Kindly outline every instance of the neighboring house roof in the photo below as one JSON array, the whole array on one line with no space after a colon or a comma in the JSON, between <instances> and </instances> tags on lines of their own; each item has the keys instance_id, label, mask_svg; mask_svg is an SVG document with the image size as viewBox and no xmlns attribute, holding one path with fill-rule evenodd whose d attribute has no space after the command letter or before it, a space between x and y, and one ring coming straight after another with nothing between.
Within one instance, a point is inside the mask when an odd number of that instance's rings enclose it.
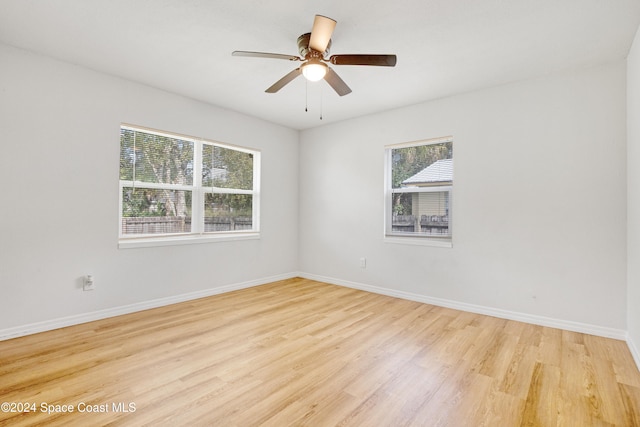
<instances>
[{"instance_id":1,"label":"neighboring house roof","mask_svg":"<svg viewBox=\"0 0 640 427\"><path fill-rule=\"evenodd\" d=\"M421 185L445 182L453 182L453 159L443 159L435 162L416 174L402 182L402 185L408 186L413 185Z\"/></svg>"}]
</instances>

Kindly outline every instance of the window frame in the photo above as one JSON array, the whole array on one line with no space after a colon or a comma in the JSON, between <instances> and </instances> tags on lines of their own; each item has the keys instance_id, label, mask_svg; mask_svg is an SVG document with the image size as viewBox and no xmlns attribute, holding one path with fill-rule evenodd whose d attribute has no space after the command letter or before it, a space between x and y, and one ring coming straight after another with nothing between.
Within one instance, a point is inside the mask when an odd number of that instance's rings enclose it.
<instances>
[{"instance_id":1,"label":"window frame","mask_svg":"<svg viewBox=\"0 0 640 427\"><path fill-rule=\"evenodd\" d=\"M392 188L393 184L393 163L392 154L394 149L399 149L411 147L433 145L447 143L453 143L453 136L442 137L388 145L384 147L385 152L384 159L384 213L383 242L392 243L441 247L452 247L453 243L453 179L450 185L423 187L408 187ZM393 231L392 227L393 217L393 195L401 193L413 194L420 193L429 193L444 192L448 194L448 234L442 236L412 232ZM453 153L451 157L453 160Z\"/></svg>"},{"instance_id":2,"label":"window frame","mask_svg":"<svg viewBox=\"0 0 640 427\"><path fill-rule=\"evenodd\" d=\"M121 123L120 130L124 129L152 134L185 141L193 143L193 180L191 185L183 184L169 184L119 179L118 212L118 248L131 248L178 245L237 240L251 240L260 238L260 185L261 151L253 148L243 147L211 140L174 133L125 123ZM191 191L191 231L183 233L130 234L123 234L123 191L126 187ZM203 157L203 149L205 145L209 145L246 153L253 155L252 189L225 188L212 186L203 186L202 179ZM204 201L207 194L246 194L252 196L252 226L251 230L205 231L205 205Z\"/></svg>"}]
</instances>

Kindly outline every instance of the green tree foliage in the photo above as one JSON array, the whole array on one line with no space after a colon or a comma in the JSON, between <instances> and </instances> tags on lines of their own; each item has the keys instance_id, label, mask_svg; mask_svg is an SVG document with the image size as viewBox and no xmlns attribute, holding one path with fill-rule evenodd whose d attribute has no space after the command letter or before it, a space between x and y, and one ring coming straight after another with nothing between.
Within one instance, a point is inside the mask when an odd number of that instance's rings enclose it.
<instances>
[{"instance_id":1,"label":"green tree foliage","mask_svg":"<svg viewBox=\"0 0 640 427\"><path fill-rule=\"evenodd\" d=\"M203 186L208 187L248 190L253 190L253 154L217 146L206 144L203 147ZM210 194L205 199L205 217L226 216L242 216L252 217L252 196L244 194Z\"/></svg>"},{"instance_id":2,"label":"green tree foliage","mask_svg":"<svg viewBox=\"0 0 640 427\"><path fill-rule=\"evenodd\" d=\"M193 181L193 142L127 129L121 129L120 179L135 182L169 184L191 185ZM137 189L131 186L123 195L123 216L168 216L183 217L188 216L190 207L190 192L182 190L146 189Z\"/></svg>"},{"instance_id":3,"label":"green tree foliage","mask_svg":"<svg viewBox=\"0 0 640 427\"><path fill-rule=\"evenodd\" d=\"M123 217L130 217L173 216L182 216L186 217L190 216L191 199L192 195L191 191L148 189L144 188L124 187L122 196L123 204ZM171 212L167 212L168 200L178 200L184 196L186 208L183 215L175 215ZM179 192L183 194L176 194Z\"/></svg>"},{"instance_id":4,"label":"green tree foliage","mask_svg":"<svg viewBox=\"0 0 640 427\"><path fill-rule=\"evenodd\" d=\"M446 143L406 147L392 150L392 188L398 188L402 187L402 182L419 172L438 160L447 159L452 158L452 142L446 142ZM395 193L393 203L393 213L399 215L409 215L411 212L411 194Z\"/></svg>"},{"instance_id":5,"label":"green tree foliage","mask_svg":"<svg viewBox=\"0 0 640 427\"><path fill-rule=\"evenodd\" d=\"M253 189L253 154L212 145L206 144L203 147L203 186L209 186L223 188L232 188L236 189L249 190Z\"/></svg>"}]
</instances>

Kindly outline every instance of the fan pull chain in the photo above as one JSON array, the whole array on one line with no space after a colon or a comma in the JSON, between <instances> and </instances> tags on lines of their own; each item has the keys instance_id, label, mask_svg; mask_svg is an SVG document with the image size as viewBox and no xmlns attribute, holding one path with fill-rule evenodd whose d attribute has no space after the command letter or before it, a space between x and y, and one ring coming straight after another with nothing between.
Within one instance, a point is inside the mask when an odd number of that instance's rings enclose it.
<instances>
[{"instance_id":1,"label":"fan pull chain","mask_svg":"<svg viewBox=\"0 0 640 427\"><path fill-rule=\"evenodd\" d=\"M305 81L305 112L308 112L308 95L309 89L308 85L309 85L308 81ZM320 91L320 115L318 119L323 120L323 90L321 86Z\"/></svg>"}]
</instances>

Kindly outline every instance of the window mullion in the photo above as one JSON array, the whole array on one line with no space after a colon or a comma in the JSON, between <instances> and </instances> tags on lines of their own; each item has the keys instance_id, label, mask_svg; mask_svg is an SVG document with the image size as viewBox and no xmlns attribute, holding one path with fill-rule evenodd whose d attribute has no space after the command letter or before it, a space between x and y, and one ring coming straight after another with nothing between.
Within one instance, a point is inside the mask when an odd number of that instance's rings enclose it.
<instances>
[{"instance_id":1,"label":"window mullion","mask_svg":"<svg viewBox=\"0 0 640 427\"><path fill-rule=\"evenodd\" d=\"M194 190L192 196L192 233L200 234L204 232L204 193L202 187L202 171L203 165L202 158L203 146L202 141L194 141L194 169L193 176Z\"/></svg>"},{"instance_id":2,"label":"window mullion","mask_svg":"<svg viewBox=\"0 0 640 427\"><path fill-rule=\"evenodd\" d=\"M202 187L203 192L207 193L224 194L244 194L251 195L255 194L255 190L245 190L232 188L214 187Z\"/></svg>"},{"instance_id":3,"label":"window mullion","mask_svg":"<svg viewBox=\"0 0 640 427\"><path fill-rule=\"evenodd\" d=\"M438 192L446 191L450 191L453 187L449 185L447 186L439 186L423 187L419 186L411 187L404 187L392 189L391 190L392 193L398 193L396 194L405 193Z\"/></svg>"},{"instance_id":4,"label":"window mullion","mask_svg":"<svg viewBox=\"0 0 640 427\"><path fill-rule=\"evenodd\" d=\"M146 188L150 189L173 190L180 190L191 191L194 189L194 185L179 184L157 183L137 181L124 180L120 180L121 186L126 187L132 187L136 189L141 189Z\"/></svg>"}]
</instances>

